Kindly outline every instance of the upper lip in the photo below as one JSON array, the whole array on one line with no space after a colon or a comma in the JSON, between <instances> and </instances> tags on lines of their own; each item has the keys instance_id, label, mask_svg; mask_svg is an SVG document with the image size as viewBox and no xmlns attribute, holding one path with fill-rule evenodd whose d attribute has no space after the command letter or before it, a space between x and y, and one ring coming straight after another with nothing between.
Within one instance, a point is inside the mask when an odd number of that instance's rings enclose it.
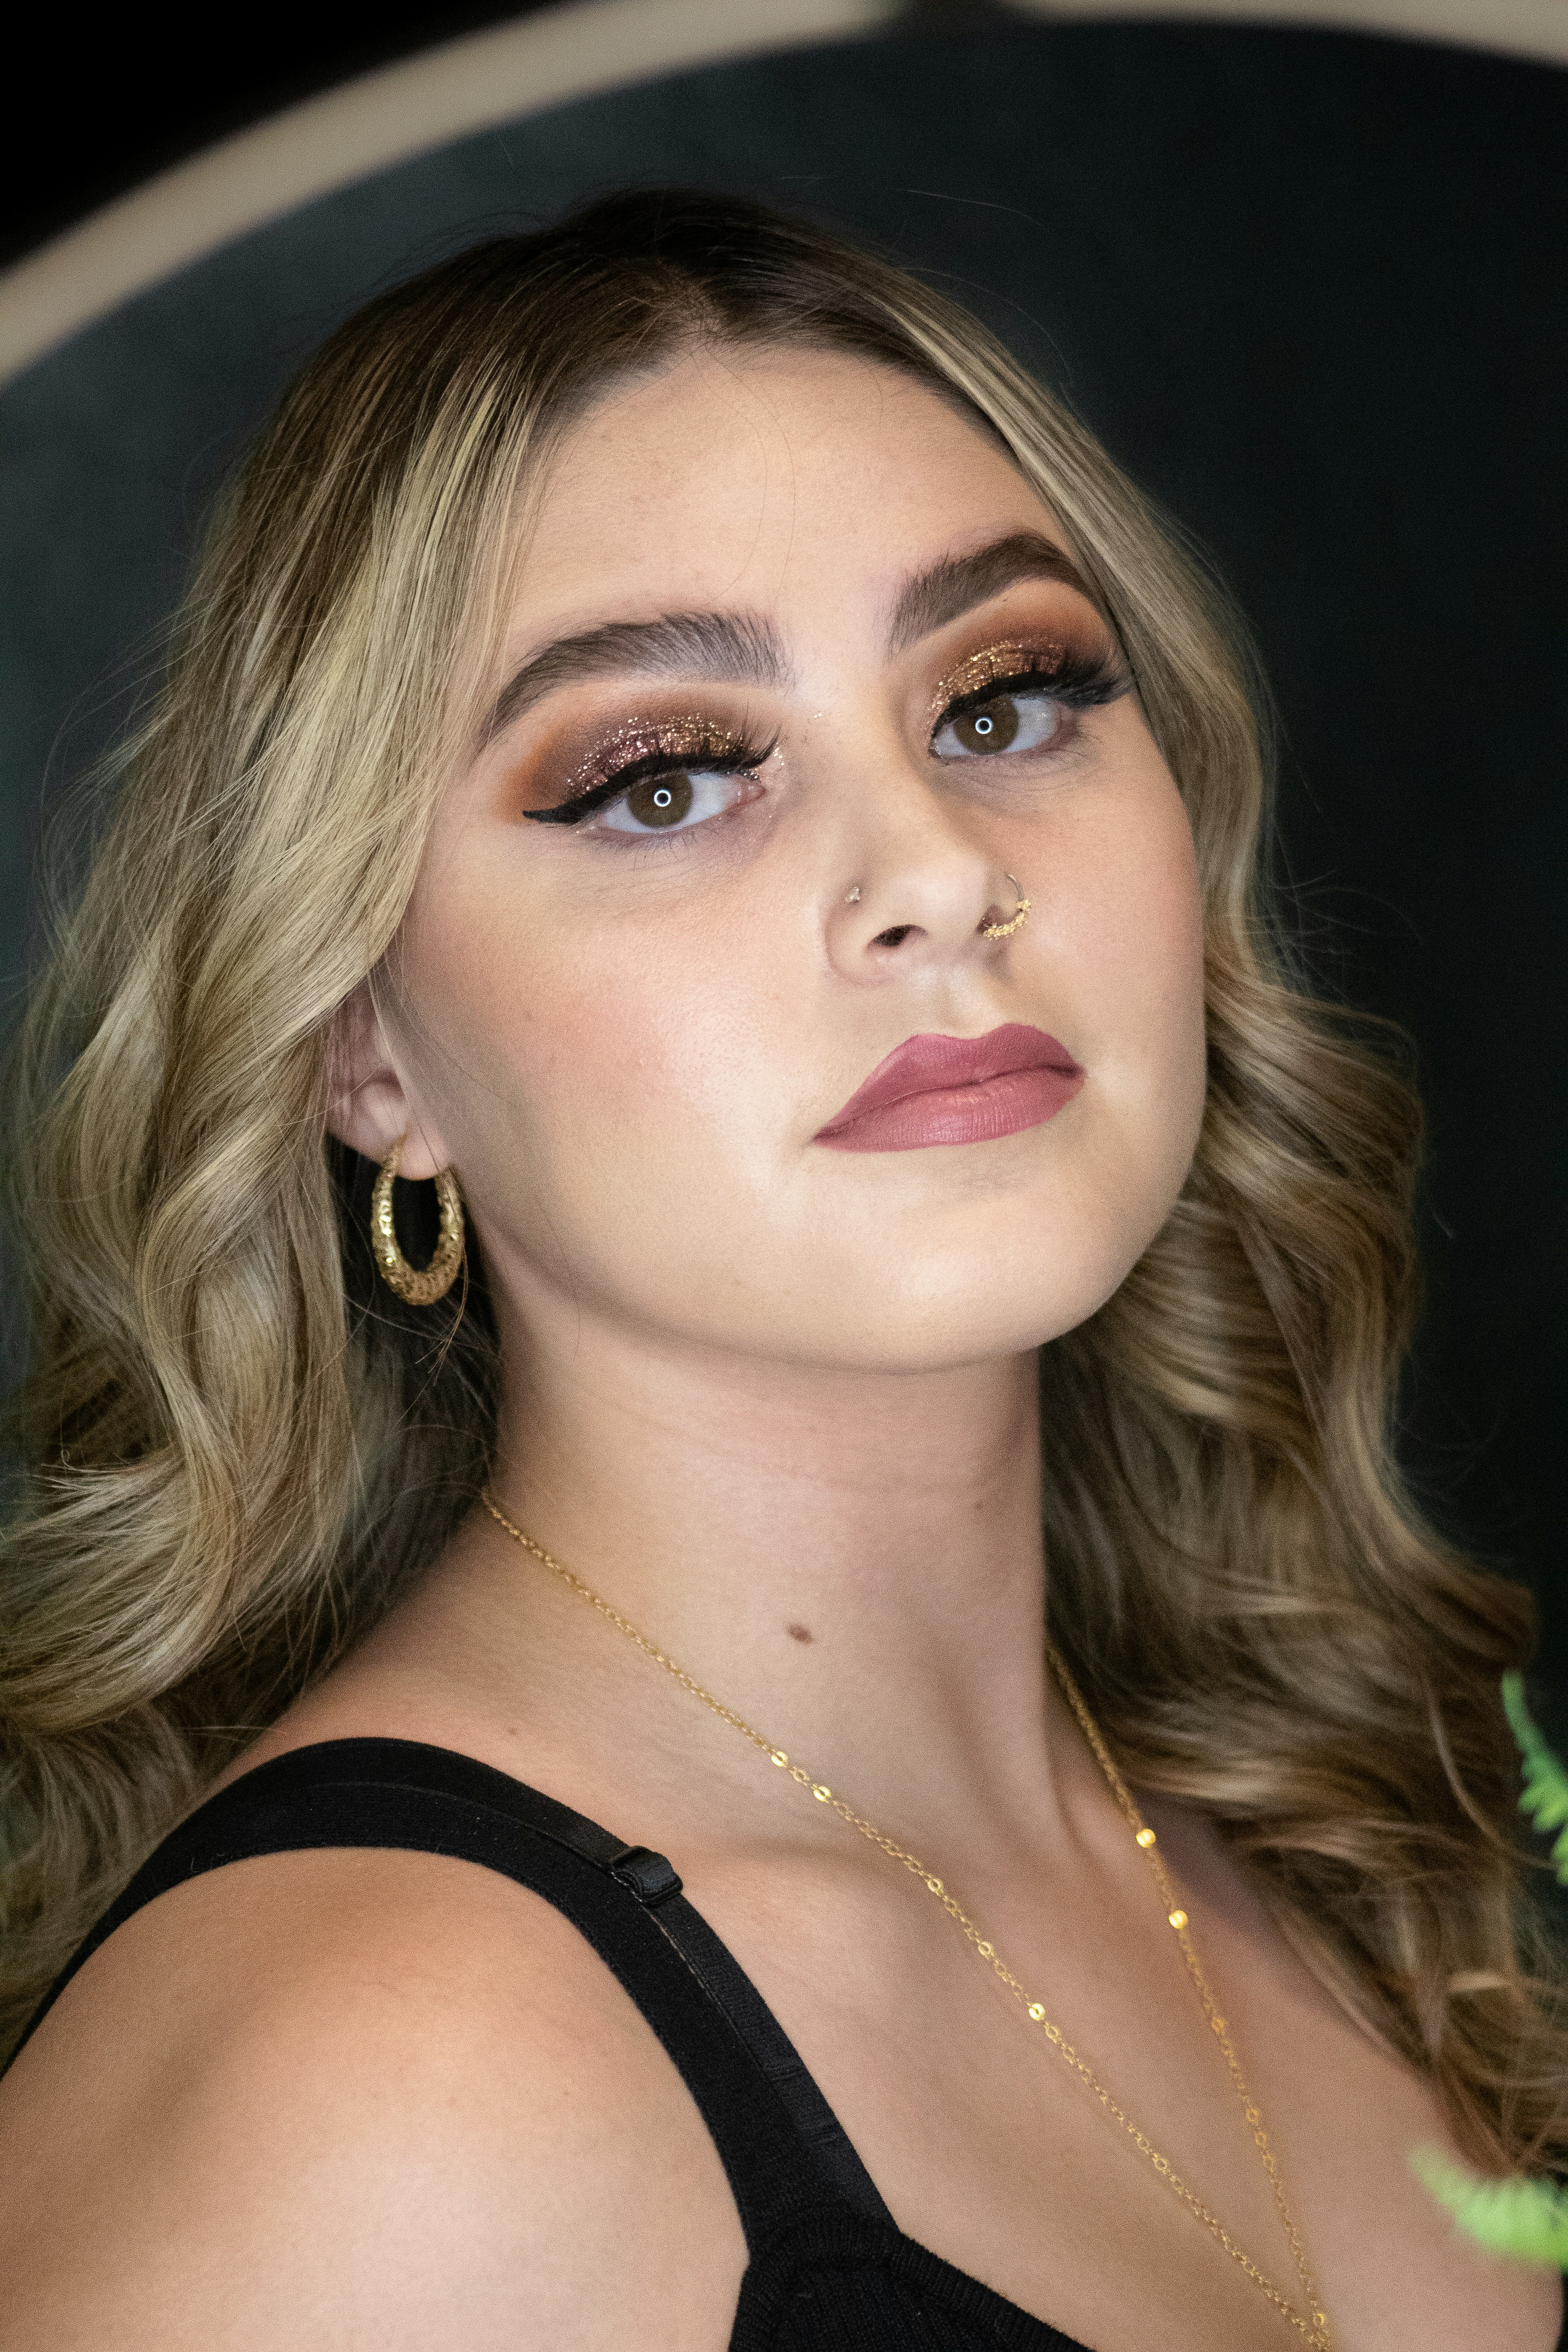
<instances>
[{"instance_id":1,"label":"upper lip","mask_svg":"<svg viewBox=\"0 0 1568 2352\"><path fill-rule=\"evenodd\" d=\"M1009 1073L1034 1068L1052 1068L1072 1075L1082 1075L1075 1058L1057 1038L1032 1025L1010 1022L973 1039L929 1033L913 1036L889 1054L819 1134L830 1135L867 1115L913 1096L974 1084Z\"/></svg>"}]
</instances>

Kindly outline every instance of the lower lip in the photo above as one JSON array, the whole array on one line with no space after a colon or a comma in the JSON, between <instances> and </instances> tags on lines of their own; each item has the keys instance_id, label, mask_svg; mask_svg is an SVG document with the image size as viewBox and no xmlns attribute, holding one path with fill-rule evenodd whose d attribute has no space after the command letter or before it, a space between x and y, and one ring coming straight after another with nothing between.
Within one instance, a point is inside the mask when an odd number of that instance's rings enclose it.
<instances>
[{"instance_id":1,"label":"lower lip","mask_svg":"<svg viewBox=\"0 0 1568 2352\"><path fill-rule=\"evenodd\" d=\"M1078 1094L1083 1083L1083 1072L1039 1067L1006 1073L980 1082L914 1095L866 1114L837 1132L820 1134L816 1139L828 1149L863 1152L907 1150L939 1145L960 1145L993 1140L1047 1122Z\"/></svg>"}]
</instances>

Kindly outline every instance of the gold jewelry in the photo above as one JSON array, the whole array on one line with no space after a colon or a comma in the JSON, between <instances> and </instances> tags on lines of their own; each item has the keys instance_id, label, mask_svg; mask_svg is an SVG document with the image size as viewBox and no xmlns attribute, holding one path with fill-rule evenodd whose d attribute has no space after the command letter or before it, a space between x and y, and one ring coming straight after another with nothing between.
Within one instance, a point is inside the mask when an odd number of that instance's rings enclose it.
<instances>
[{"instance_id":1,"label":"gold jewelry","mask_svg":"<svg viewBox=\"0 0 1568 2352\"><path fill-rule=\"evenodd\" d=\"M1211 2029L1216 2037L1270 2186L1308 2308L1303 2315L1230 2236L1217 2217L1188 2186L1126 2112L1037 2001L1031 2000L1009 1966L938 1876L705 1688L580 1578L502 1514L487 1486L480 1494L486 1509L505 1532L632 1643L694 1698L739 1733L859 1834L920 1879L1064 2060L1174 2193L1314 2352L1332 2352L1330 2328L1259 2109L1245 2080L1234 2043L1202 1970L1189 1931L1188 1913L1179 1906L1152 1829L1146 1825L1062 1657L1048 1641L1046 1651L1053 1672L1149 1867Z\"/></svg>"},{"instance_id":2,"label":"gold jewelry","mask_svg":"<svg viewBox=\"0 0 1568 2352\"><path fill-rule=\"evenodd\" d=\"M381 1275L396 1295L412 1305L429 1306L446 1296L464 1259L465 1224L460 1191L449 1167L434 1177L440 1211L440 1230L437 1248L426 1268L415 1268L404 1256L397 1241L393 1215L393 1189L405 1137L397 1139L383 1162L372 1194L371 1234L373 1248Z\"/></svg>"},{"instance_id":3,"label":"gold jewelry","mask_svg":"<svg viewBox=\"0 0 1568 2352\"><path fill-rule=\"evenodd\" d=\"M1011 882L1017 896L1017 904L1013 917L1003 923L986 923L983 921L979 927L981 936L993 940L1004 939L1011 936L1022 928L1029 913L1031 899L1023 894L1016 877L1007 873L1005 877Z\"/></svg>"}]
</instances>

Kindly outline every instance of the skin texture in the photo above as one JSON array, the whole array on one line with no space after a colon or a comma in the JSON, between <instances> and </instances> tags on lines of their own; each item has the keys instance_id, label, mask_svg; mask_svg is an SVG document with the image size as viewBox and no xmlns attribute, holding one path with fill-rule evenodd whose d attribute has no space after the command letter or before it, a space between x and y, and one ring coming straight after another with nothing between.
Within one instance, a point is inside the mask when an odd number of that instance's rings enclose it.
<instances>
[{"instance_id":1,"label":"skin texture","mask_svg":"<svg viewBox=\"0 0 1568 2352\"><path fill-rule=\"evenodd\" d=\"M991 647L1103 638L1091 606L1060 580L1022 580L900 647L888 622L909 575L1017 532L1061 532L993 442L924 390L844 356L716 352L616 393L577 432L537 507L495 691L542 644L616 622L721 611L769 625L785 658L772 685L621 674L560 687L484 746L447 794L392 971L346 1011L339 1131L377 1158L405 1131L407 1175L457 1167L500 1312L508 1381L498 1490L516 1517L729 1702L937 1868L1154 2138L1277 2280L1294 2284L1268 2190L1142 1860L1045 1672L1035 1351L1104 1302L1169 1213L1194 1149L1204 1084L1200 933L1192 842L1181 802L1131 694L1072 715L1026 759L933 757L942 686ZM746 2254L717 2158L669 2063L608 1974L548 1906L477 1868L417 1855L302 1854L239 1864L163 1897L94 1956L0 2090L0 2239L9 2251L0 2347L602 2347L722 2352ZM701 1711L484 1518L473 1518L415 1597L245 1759L352 1733L426 1738L480 1756L661 1852L773 2006L910 2234L1100 2352L1258 2352L1297 2340L1037 2039L928 1895ZM1342 2352L1549 2352L1561 2307L1557 2280L1464 2249L1405 2169L1412 2142L1444 2137L1421 2084L1369 2043L1289 1956L1197 1819L1150 1809L1279 2148ZM1086 1069L1082 1092L1050 1123L983 1144L861 1155L812 1140L888 1052L916 1033L976 1036L1006 1021L1050 1030ZM683 720L776 744L707 825L655 838L525 820L579 788L603 739ZM1015 904L1010 870L1034 903L1012 940L980 936Z\"/></svg>"}]
</instances>

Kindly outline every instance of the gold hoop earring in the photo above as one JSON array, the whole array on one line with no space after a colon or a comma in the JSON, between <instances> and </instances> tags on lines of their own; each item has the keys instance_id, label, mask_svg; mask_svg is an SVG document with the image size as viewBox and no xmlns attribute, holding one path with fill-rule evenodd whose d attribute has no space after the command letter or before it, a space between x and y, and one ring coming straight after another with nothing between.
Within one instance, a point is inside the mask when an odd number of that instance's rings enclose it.
<instances>
[{"instance_id":1,"label":"gold hoop earring","mask_svg":"<svg viewBox=\"0 0 1568 2352\"><path fill-rule=\"evenodd\" d=\"M1006 921L1000 923L981 923L978 928L981 936L992 940L1005 939L1018 931L1026 921L1031 907L1031 899L1023 894L1016 877L1007 874L1004 877L1012 884L1017 896L1017 903L1014 915Z\"/></svg>"},{"instance_id":2,"label":"gold hoop earring","mask_svg":"<svg viewBox=\"0 0 1568 2352\"><path fill-rule=\"evenodd\" d=\"M441 1219L437 1246L427 1266L418 1270L405 1258L396 1239L393 1211L393 1191L405 1137L399 1138L382 1163L372 1195L371 1234L373 1248L381 1276L399 1297L415 1306L430 1306L447 1295L465 1257L465 1223L460 1191L450 1169L441 1170L435 1178Z\"/></svg>"}]
</instances>

